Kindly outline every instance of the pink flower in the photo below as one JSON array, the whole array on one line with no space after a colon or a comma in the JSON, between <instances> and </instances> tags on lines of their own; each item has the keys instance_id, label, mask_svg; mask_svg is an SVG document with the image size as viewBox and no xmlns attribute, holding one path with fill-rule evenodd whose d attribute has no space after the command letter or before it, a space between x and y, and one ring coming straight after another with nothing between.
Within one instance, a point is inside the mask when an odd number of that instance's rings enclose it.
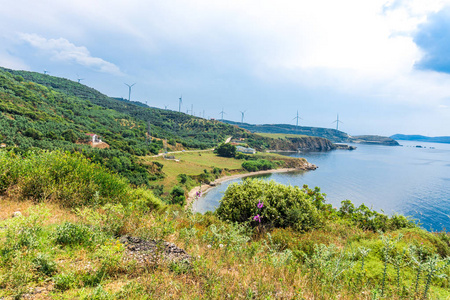
<instances>
[{"instance_id":1,"label":"pink flower","mask_svg":"<svg viewBox=\"0 0 450 300\"><path fill-rule=\"evenodd\" d=\"M260 210L263 206L263 202L261 202L260 199L257 205L257 206Z\"/></svg>"},{"instance_id":2,"label":"pink flower","mask_svg":"<svg viewBox=\"0 0 450 300\"><path fill-rule=\"evenodd\" d=\"M252 218L254 219L252 220L256 221L261 222L261 216L258 214Z\"/></svg>"}]
</instances>

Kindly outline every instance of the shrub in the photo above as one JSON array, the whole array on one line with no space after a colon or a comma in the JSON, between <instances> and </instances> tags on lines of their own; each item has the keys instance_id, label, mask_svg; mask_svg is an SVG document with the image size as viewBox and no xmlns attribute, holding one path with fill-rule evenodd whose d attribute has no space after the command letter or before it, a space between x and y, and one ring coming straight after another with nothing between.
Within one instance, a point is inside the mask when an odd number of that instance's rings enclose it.
<instances>
[{"instance_id":1,"label":"shrub","mask_svg":"<svg viewBox=\"0 0 450 300\"><path fill-rule=\"evenodd\" d=\"M47 276L50 276L56 273L57 267L56 262L55 262L49 258L49 256L45 254L39 253L33 260L33 264L36 270L40 273Z\"/></svg>"},{"instance_id":2,"label":"shrub","mask_svg":"<svg viewBox=\"0 0 450 300\"><path fill-rule=\"evenodd\" d=\"M222 144L218 146L215 150L215 151L219 156L228 157L234 157L236 153L236 146L226 143L227 144Z\"/></svg>"},{"instance_id":3,"label":"shrub","mask_svg":"<svg viewBox=\"0 0 450 300\"><path fill-rule=\"evenodd\" d=\"M269 170L275 168L275 164L274 163L264 159L259 159L257 160L252 160L246 161L242 163L242 167L247 170L251 172L263 170Z\"/></svg>"},{"instance_id":4,"label":"shrub","mask_svg":"<svg viewBox=\"0 0 450 300\"><path fill-rule=\"evenodd\" d=\"M77 224L66 222L65 223L56 227L55 238L55 243L62 245L87 245L92 241L93 233L90 228L85 225L81 224Z\"/></svg>"},{"instance_id":5,"label":"shrub","mask_svg":"<svg viewBox=\"0 0 450 300\"><path fill-rule=\"evenodd\" d=\"M321 225L323 221L323 217L320 211L313 203L319 195L323 200L322 194L310 193L309 189L303 190L296 186L287 186L276 183L272 181L268 182L261 180L248 179L241 183L235 183L229 186L224 195L217 210L217 214L221 219L239 223L248 222L254 226L275 227L285 228L286 227L291 227L298 231L306 231ZM260 201L263 204L261 208L256 207Z\"/></svg>"},{"instance_id":6,"label":"shrub","mask_svg":"<svg viewBox=\"0 0 450 300\"><path fill-rule=\"evenodd\" d=\"M51 152L44 151L40 152L26 152L23 157L18 156L11 152L7 153L0 153L0 192L14 185L18 186L16 190L21 198L30 198L39 201L50 199L67 207L75 207L85 205L92 205L103 204L107 202L125 203L129 201L128 193L130 187L127 181L121 177L110 172L105 168L91 162L78 153L73 154L56 151Z\"/></svg>"},{"instance_id":7,"label":"shrub","mask_svg":"<svg viewBox=\"0 0 450 300\"><path fill-rule=\"evenodd\" d=\"M182 206L185 204L185 193L184 189L180 186L174 186L170 193L171 197L171 204L178 204Z\"/></svg>"},{"instance_id":8,"label":"shrub","mask_svg":"<svg viewBox=\"0 0 450 300\"><path fill-rule=\"evenodd\" d=\"M417 225L411 220L403 216L396 214L390 217L384 214L378 212L369 208L363 204L356 208L353 203L349 200L341 201L341 206L337 214L340 217L351 221L355 224L362 229L366 230L370 230L375 232L380 230L385 231L391 231L403 228L413 228Z\"/></svg>"}]
</instances>

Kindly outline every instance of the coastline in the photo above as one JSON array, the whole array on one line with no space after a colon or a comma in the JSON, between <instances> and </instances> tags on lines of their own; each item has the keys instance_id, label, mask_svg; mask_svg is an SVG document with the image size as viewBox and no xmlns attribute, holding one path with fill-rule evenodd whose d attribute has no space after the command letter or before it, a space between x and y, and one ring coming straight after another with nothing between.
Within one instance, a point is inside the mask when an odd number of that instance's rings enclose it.
<instances>
[{"instance_id":1,"label":"coastline","mask_svg":"<svg viewBox=\"0 0 450 300\"><path fill-rule=\"evenodd\" d=\"M215 185L205 184L200 185L202 186L197 186L190 190L186 202L186 206L190 205L193 200L195 200L196 193L200 190L202 194L214 188L218 185L224 182L235 179L258 175L268 174L275 173L281 173L298 171L305 170L300 168L284 168L278 169L259 171L232 175L222 177L215 180L211 183Z\"/></svg>"}]
</instances>

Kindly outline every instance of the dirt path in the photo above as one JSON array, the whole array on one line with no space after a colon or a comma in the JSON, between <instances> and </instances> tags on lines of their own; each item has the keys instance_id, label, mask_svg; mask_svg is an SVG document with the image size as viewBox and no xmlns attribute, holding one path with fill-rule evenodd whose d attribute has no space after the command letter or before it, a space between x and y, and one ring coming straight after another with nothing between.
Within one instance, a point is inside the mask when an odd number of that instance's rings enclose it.
<instances>
[{"instance_id":1,"label":"dirt path","mask_svg":"<svg viewBox=\"0 0 450 300\"><path fill-rule=\"evenodd\" d=\"M281 169L269 170L253 172L241 174L226 176L219 178L212 182L213 186L212 186L208 184L202 184L201 187L199 186L194 187L193 189L189 191L187 201L187 205L188 205L196 198L196 194L200 189L202 194L206 192L220 184L224 182L238 178L240 178L264 174L289 172L298 171L302 170L303 169L291 168L283 168Z\"/></svg>"}]
</instances>

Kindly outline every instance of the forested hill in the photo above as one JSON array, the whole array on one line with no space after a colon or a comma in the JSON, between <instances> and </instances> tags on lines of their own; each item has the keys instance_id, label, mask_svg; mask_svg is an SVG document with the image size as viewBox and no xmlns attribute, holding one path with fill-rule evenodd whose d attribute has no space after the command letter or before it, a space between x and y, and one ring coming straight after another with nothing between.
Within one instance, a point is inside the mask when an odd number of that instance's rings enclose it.
<instances>
[{"instance_id":1,"label":"forested hill","mask_svg":"<svg viewBox=\"0 0 450 300\"><path fill-rule=\"evenodd\" d=\"M14 76L9 77L17 82L16 84L23 85L27 82L32 82L46 87L55 92L60 92L64 97L69 98L78 103L78 102L87 100L91 103L104 109L109 109L122 114L138 123L141 130L139 137L144 138L146 126L150 122L151 136L158 138L163 138L169 140L171 144L179 143L188 148L207 148L212 147L218 143L225 140L227 136L239 136L246 133L244 130L215 121L210 121L185 114L172 111L155 108L145 107L145 105L113 98L107 96L94 89L73 81L33 72L8 70L1 68L2 74L8 73ZM107 126L103 132L97 132L103 135L109 135ZM87 107L80 107L79 113L83 114L82 111ZM15 79L19 78L23 78L23 82Z\"/></svg>"},{"instance_id":2,"label":"forested hill","mask_svg":"<svg viewBox=\"0 0 450 300\"><path fill-rule=\"evenodd\" d=\"M328 139L333 142L350 142L350 137L347 133L334 129L314 127L298 126L286 124L265 124L257 125L245 123L235 122L227 120L223 120L224 123L235 125L248 130L252 132L267 133L276 133L293 134L311 136L320 137Z\"/></svg>"},{"instance_id":3,"label":"forested hill","mask_svg":"<svg viewBox=\"0 0 450 300\"><path fill-rule=\"evenodd\" d=\"M211 148L222 142L230 135L237 138L244 137L252 147L261 149L269 146L269 139L257 136L245 130L217 121L210 121L176 112L147 107L118 99L110 98L91 88L70 80L32 72L16 71L0 68L0 148L12 149L16 152L24 152L31 149L61 150L80 153L89 158L128 178L131 183L138 185L147 184L158 175L139 163L137 156L155 154L162 151L164 142L168 151L193 148ZM106 149L93 148L88 143L91 138L88 134L97 134L107 144L102 144ZM148 138L149 123L151 138Z\"/></svg>"}]
</instances>

